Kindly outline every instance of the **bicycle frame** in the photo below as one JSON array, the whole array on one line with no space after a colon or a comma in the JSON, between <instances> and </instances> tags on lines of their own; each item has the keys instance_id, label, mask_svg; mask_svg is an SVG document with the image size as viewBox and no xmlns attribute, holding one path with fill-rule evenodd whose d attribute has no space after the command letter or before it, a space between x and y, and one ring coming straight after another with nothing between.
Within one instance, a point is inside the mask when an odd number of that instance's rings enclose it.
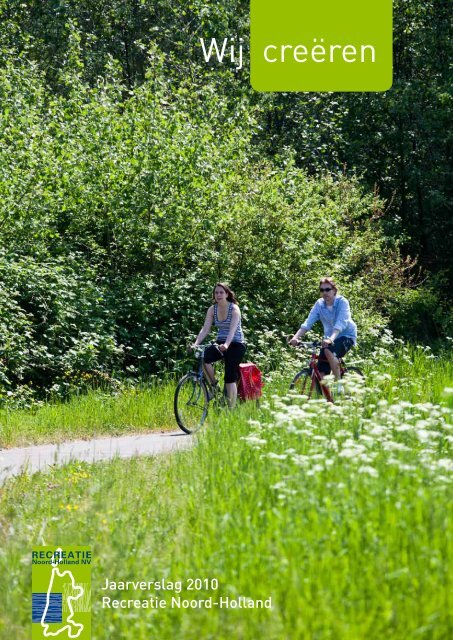
<instances>
[{"instance_id":1,"label":"bicycle frame","mask_svg":"<svg viewBox=\"0 0 453 640\"><path fill-rule=\"evenodd\" d=\"M212 402L217 408L229 406L226 394L226 385L218 382L213 383L206 369L204 357L205 351L210 345L198 345L194 350L198 365L184 375L177 383L173 400L174 413L178 426L187 434L195 433L202 427L208 414L208 406ZM223 352L218 348L218 344L214 344L223 358Z\"/></svg>"},{"instance_id":2,"label":"bicycle frame","mask_svg":"<svg viewBox=\"0 0 453 640\"><path fill-rule=\"evenodd\" d=\"M309 395L311 397L316 388L317 382L323 395L327 401L332 403L334 402L331 391L327 385L322 382L323 379L317 365L319 357L316 350L321 347L321 342L303 343L302 342L297 346L304 347L310 347L312 351L308 366L311 370L311 383ZM340 366L341 376L345 373L345 367L342 358L338 358Z\"/></svg>"},{"instance_id":3,"label":"bicycle frame","mask_svg":"<svg viewBox=\"0 0 453 640\"><path fill-rule=\"evenodd\" d=\"M213 385L209 377L206 373L204 367L204 353L207 348L213 345L209 344L207 345L200 345L194 349L195 353L195 358L198 359L198 371L191 371L199 380L204 382L207 386L209 390L211 395L217 394L218 390L218 385ZM218 346L216 343L212 343L212 344L218 348Z\"/></svg>"}]
</instances>

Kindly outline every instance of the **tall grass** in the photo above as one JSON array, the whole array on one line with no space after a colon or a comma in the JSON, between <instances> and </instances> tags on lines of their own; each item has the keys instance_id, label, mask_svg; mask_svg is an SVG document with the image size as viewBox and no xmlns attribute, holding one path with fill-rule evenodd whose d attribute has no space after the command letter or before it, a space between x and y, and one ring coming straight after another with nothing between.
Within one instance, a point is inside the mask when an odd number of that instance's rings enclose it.
<instances>
[{"instance_id":1,"label":"tall grass","mask_svg":"<svg viewBox=\"0 0 453 640\"><path fill-rule=\"evenodd\" d=\"M94 465L74 464L30 477L25 475L6 484L0 506L1 537L0 592L6 605L0 615L0 638L27 638L29 634L30 551L32 544L89 544L93 546L93 638L166 639L339 639L417 639L443 640L449 637L449 551L451 536L448 508L451 490L451 458L450 361L404 351L408 357L369 370L365 388L359 385L340 404L328 405L322 401L304 401L286 392L287 380L275 380L259 410L250 402L233 413L224 412L200 434L194 449L167 457L120 460ZM157 580L163 577L173 581L191 578L218 578L219 590L183 591L179 596L197 599L244 596L255 599L272 598L272 609L133 609L102 609L102 595L117 598L142 599L157 595L171 603L172 591L101 592L104 580ZM281 392L273 392L279 381Z\"/></svg>"},{"instance_id":2,"label":"tall grass","mask_svg":"<svg viewBox=\"0 0 453 640\"><path fill-rule=\"evenodd\" d=\"M0 410L0 447L23 446L48 442L61 442L65 440L80 438L84 439L99 436L112 436L134 432L167 430L176 428L173 412L174 381L159 385L153 385L127 389L115 395L107 395L94 390L84 395L75 396L65 403L59 402L49 403L30 409Z\"/></svg>"}]
</instances>

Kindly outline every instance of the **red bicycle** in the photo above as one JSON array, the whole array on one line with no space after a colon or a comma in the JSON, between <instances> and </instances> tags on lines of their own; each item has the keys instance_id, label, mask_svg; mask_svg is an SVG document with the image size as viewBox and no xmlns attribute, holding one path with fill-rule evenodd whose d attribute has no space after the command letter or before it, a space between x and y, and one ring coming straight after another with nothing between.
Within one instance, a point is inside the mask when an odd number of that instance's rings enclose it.
<instances>
[{"instance_id":1,"label":"red bicycle","mask_svg":"<svg viewBox=\"0 0 453 640\"><path fill-rule=\"evenodd\" d=\"M328 402L334 402L332 390L322 381L322 377L317 365L319 357L316 350L321 347L321 342L316 341L314 342L299 342L297 346L301 348L311 349L311 357L308 366L299 371L293 379L290 385L290 389L296 390L298 394L305 396L306 398L319 397L323 396ZM358 367L350 366L346 366L342 358L339 358L341 378L351 373L355 373L363 378L365 376Z\"/></svg>"}]
</instances>

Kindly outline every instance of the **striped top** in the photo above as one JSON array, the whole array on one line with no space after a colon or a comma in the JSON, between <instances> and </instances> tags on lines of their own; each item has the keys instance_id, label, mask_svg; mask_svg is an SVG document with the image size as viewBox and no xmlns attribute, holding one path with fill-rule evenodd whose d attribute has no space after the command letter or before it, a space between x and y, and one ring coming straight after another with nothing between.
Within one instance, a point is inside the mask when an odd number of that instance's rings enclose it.
<instances>
[{"instance_id":1,"label":"striped top","mask_svg":"<svg viewBox=\"0 0 453 640\"><path fill-rule=\"evenodd\" d=\"M230 303L229 306L226 319L223 321L218 320L218 305L216 302L214 305L214 323L218 331L217 336L217 342L225 342L228 336L229 331L232 317L233 307L233 303ZM240 319L232 341L233 342L245 343L244 338L243 332L241 326L241 320Z\"/></svg>"}]
</instances>

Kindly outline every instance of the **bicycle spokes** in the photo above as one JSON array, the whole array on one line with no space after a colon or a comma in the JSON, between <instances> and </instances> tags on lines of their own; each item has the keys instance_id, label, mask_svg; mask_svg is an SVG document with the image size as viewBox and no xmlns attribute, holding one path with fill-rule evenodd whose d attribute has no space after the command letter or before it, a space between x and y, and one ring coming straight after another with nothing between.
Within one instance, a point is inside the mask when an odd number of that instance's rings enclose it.
<instances>
[{"instance_id":1,"label":"bicycle spokes","mask_svg":"<svg viewBox=\"0 0 453 640\"><path fill-rule=\"evenodd\" d=\"M188 393L189 397L186 403L188 406L192 406L196 407L198 404L202 395L201 385L195 383L197 381L193 381L192 385L188 385ZM192 388L190 391L190 386Z\"/></svg>"},{"instance_id":2,"label":"bicycle spokes","mask_svg":"<svg viewBox=\"0 0 453 640\"><path fill-rule=\"evenodd\" d=\"M205 384L196 375L188 374L181 379L176 390L174 402L175 416L179 426L187 433L192 433L198 430L204 422L207 414L208 401L208 394Z\"/></svg>"},{"instance_id":3,"label":"bicycle spokes","mask_svg":"<svg viewBox=\"0 0 453 640\"><path fill-rule=\"evenodd\" d=\"M299 372L292 381L290 388L295 390L298 394L303 396L308 399L317 397L321 394L321 390L318 381L309 367Z\"/></svg>"}]
</instances>

